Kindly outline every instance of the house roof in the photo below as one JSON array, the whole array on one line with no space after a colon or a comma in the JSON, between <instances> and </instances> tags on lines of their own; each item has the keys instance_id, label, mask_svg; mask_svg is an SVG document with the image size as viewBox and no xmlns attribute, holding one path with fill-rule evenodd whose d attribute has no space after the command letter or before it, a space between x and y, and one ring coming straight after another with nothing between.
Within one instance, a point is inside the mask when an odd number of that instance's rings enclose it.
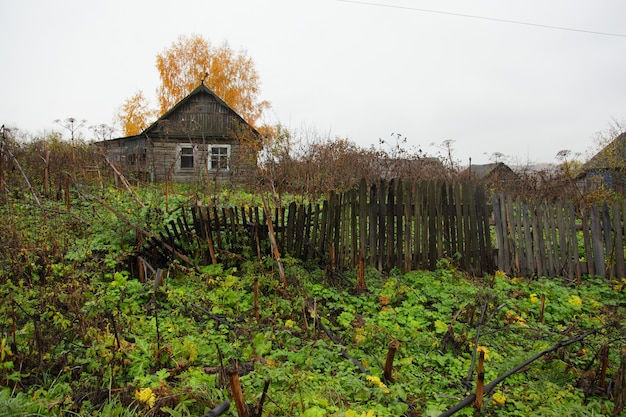
<instances>
[{"instance_id":1,"label":"house roof","mask_svg":"<svg viewBox=\"0 0 626 417\"><path fill-rule=\"evenodd\" d=\"M595 171L618 170L626 170L626 132L619 135L610 143L597 153L583 165L584 171Z\"/></svg>"},{"instance_id":2,"label":"house roof","mask_svg":"<svg viewBox=\"0 0 626 417\"><path fill-rule=\"evenodd\" d=\"M237 124L251 129L254 135L259 136L259 133L222 99L202 82L202 83L145 129L140 134L114 139L114 141L123 139L127 140L140 138L160 136L164 133L173 136L188 136L193 129L193 135L219 136L234 133L232 127ZM183 127L183 123L187 123L187 128ZM194 109L194 106L202 109ZM186 114L189 118L185 119ZM190 123L194 124L192 128Z\"/></svg>"},{"instance_id":3,"label":"house roof","mask_svg":"<svg viewBox=\"0 0 626 417\"><path fill-rule=\"evenodd\" d=\"M506 175L516 175L512 169L502 162L498 162L494 163L479 165L472 165L467 168L466 172L470 175L478 179L483 179L488 178L497 173L503 173Z\"/></svg>"}]
</instances>

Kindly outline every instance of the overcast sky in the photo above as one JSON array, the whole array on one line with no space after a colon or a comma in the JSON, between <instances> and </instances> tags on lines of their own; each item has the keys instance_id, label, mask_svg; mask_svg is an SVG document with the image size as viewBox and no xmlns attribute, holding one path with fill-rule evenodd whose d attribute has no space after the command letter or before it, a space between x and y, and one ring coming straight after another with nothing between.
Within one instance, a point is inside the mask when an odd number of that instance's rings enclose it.
<instances>
[{"instance_id":1,"label":"overcast sky","mask_svg":"<svg viewBox=\"0 0 626 417\"><path fill-rule=\"evenodd\" d=\"M555 154L565 149L585 154L592 146L594 133L607 128L612 119L626 120L626 1L620 0L378 0L355 2L332 0L232 0L224 1L54 0L0 1L0 123L34 134L59 128L53 120L71 117L87 120L87 125L110 124L123 101L141 89L156 108L156 91L159 81L154 58L181 35L199 34L216 46L226 40L234 50L244 49L255 62L261 81L261 97L273 105L263 120L268 123L280 123L294 130L349 139L362 146L378 145L379 138L390 140L392 132L407 138L407 143L435 155L439 149L429 144L453 139L454 157L464 163L489 163L494 153L505 154L511 162L556 162Z\"/></svg>"}]
</instances>

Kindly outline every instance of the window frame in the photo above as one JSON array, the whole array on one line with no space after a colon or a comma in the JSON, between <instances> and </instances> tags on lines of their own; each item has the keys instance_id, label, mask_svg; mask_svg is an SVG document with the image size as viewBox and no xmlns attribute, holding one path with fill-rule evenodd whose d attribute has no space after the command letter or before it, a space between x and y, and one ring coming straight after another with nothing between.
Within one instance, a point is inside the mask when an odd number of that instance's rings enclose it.
<instances>
[{"instance_id":1,"label":"window frame","mask_svg":"<svg viewBox=\"0 0 626 417\"><path fill-rule=\"evenodd\" d=\"M192 171L196 169L196 146L192 144L177 144L177 168L181 171ZM191 159L191 163L189 167L189 162L183 163L190 158ZM183 152L190 149L191 153Z\"/></svg>"},{"instance_id":2,"label":"window frame","mask_svg":"<svg viewBox=\"0 0 626 417\"><path fill-rule=\"evenodd\" d=\"M230 171L231 155L231 144L213 144L208 146L207 168L211 172L226 172ZM220 154L214 154L218 157L217 162L219 166L214 168L213 151L215 149L226 149L226 155ZM221 161L225 158L226 163L226 167L222 167Z\"/></svg>"}]
</instances>

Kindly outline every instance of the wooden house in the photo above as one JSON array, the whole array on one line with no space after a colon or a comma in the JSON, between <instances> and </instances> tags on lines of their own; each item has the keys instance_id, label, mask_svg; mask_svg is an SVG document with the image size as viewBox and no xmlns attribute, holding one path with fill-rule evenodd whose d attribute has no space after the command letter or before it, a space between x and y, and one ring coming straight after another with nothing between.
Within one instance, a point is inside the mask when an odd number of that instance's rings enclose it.
<instances>
[{"instance_id":1,"label":"wooden house","mask_svg":"<svg viewBox=\"0 0 626 417\"><path fill-rule=\"evenodd\" d=\"M619 135L605 147L596 154L583 165L582 173L577 177L578 185L586 191L591 191L599 187L606 187L612 189L617 192L626 193L626 132Z\"/></svg>"},{"instance_id":2,"label":"wooden house","mask_svg":"<svg viewBox=\"0 0 626 417\"><path fill-rule=\"evenodd\" d=\"M519 176L507 165L501 162L486 164L478 165L470 165L467 169L460 173L460 177L474 180L482 183L496 190L511 189L516 186L519 180Z\"/></svg>"},{"instance_id":3,"label":"wooden house","mask_svg":"<svg viewBox=\"0 0 626 417\"><path fill-rule=\"evenodd\" d=\"M155 122L138 135L118 138L100 142L104 148L109 162L126 176L134 176L140 179L151 181L159 181L192 182L205 180L221 183L243 184L250 183L256 179L258 174L257 161L257 153L260 136L257 131L202 82L197 88L166 112Z\"/></svg>"}]
</instances>

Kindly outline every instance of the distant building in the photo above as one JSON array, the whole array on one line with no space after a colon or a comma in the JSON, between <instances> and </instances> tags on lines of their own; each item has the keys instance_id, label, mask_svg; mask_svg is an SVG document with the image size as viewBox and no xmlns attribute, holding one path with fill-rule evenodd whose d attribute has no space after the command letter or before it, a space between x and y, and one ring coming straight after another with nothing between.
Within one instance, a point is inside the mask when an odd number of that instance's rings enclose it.
<instances>
[{"instance_id":1,"label":"distant building","mask_svg":"<svg viewBox=\"0 0 626 417\"><path fill-rule=\"evenodd\" d=\"M494 163L479 165L471 165L459 175L462 176L460 177L473 179L482 182L486 183L504 185L508 182L518 181L518 175L507 165L501 162L496 163Z\"/></svg>"},{"instance_id":2,"label":"distant building","mask_svg":"<svg viewBox=\"0 0 626 417\"><path fill-rule=\"evenodd\" d=\"M157 181L193 182L203 179L220 183L248 183L257 178L257 146L259 139L259 133L203 83L202 83L140 134L105 141L98 143L103 147L110 162L125 175L134 175L144 180Z\"/></svg>"},{"instance_id":3,"label":"distant building","mask_svg":"<svg viewBox=\"0 0 626 417\"><path fill-rule=\"evenodd\" d=\"M582 172L578 177L578 185L588 190L602 186L607 187L621 193L626 192L626 132L619 135L610 143L596 154L588 161L584 164Z\"/></svg>"}]
</instances>

